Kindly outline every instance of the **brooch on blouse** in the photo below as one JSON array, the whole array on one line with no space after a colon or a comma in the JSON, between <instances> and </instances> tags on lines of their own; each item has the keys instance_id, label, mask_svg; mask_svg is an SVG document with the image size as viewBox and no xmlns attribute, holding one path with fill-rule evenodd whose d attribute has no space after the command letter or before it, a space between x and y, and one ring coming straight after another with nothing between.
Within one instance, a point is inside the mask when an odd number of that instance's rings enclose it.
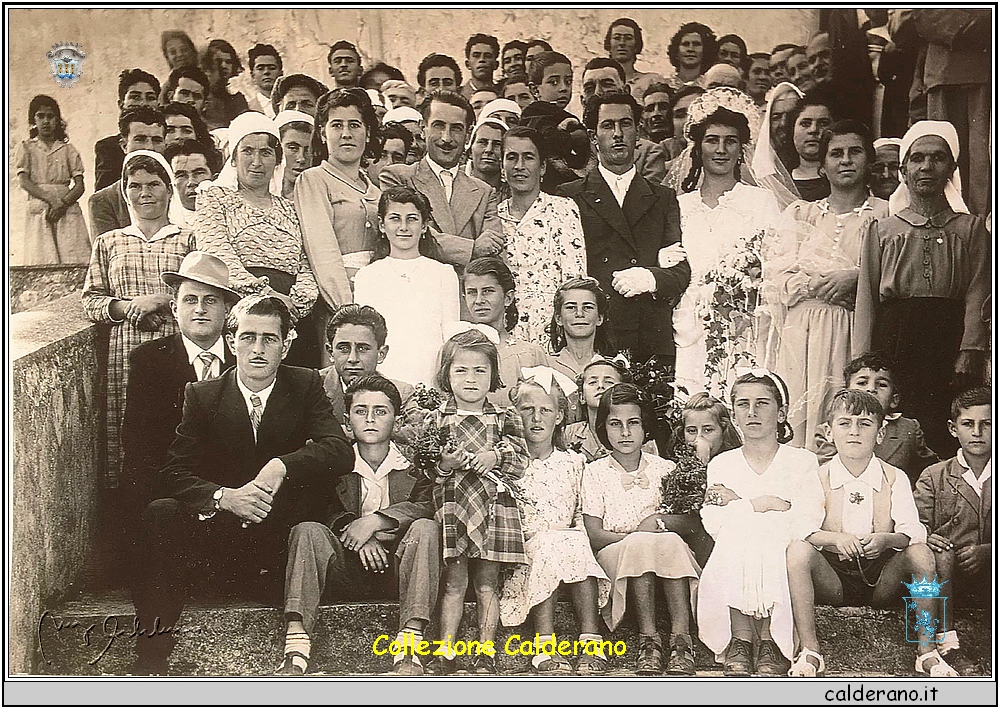
<instances>
[{"instance_id":1,"label":"brooch on blouse","mask_svg":"<svg viewBox=\"0 0 1000 709\"><path fill-rule=\"evenodd\" d=\"M861 504L865 499L864 495L857 491L852 493L849 497L849 502L852 504Z\"/></svg>"}]
</instances>

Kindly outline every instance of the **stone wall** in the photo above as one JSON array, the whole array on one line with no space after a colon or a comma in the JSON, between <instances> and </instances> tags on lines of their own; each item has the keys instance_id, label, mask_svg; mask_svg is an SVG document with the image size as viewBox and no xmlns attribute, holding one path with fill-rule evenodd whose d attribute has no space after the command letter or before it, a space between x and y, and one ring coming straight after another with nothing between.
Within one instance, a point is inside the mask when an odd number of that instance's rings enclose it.
<instances>
[{"instance_id":1,"label":"stone wall","mask_svg":"<svg viewBox=\"0 0 1000 709\"><path fill-rule=\"evenodd\" d=\"M141 67L165 80L169 70L159 48L160 29L185 28L200 47L213 38L226 38L246 60L246 51L258 41L273 44L283 54L285 73L304 72L328 80L326 56L330 44L344 38L358 45L367 66L380 58L400 68L413 84L419 59L433 51L451 54L462 64L465 40L476 31L494 34L503 42L516 38L542 37L571 58L578 70L592 57L604 56L603 37L609 22L618 17L631 16L644 28L645 48L637 68L672 74L666 51L671 36L682 23L696 19L711 26L718 36L735 31L745 39L751 51L767 51L779 42L805 42L819 24L819 11L814 9L524 9L309 9L280 10L230 9L105 9L11 10L8 16L9 157L28 132L27 107L33 95L44 92L59 100L71 142L84 158L87 190L81 202L84 207L93 187L94 141L117 132L117 74L124 68ZM53 81L45 55L53 43L77 42L87 54L81 79L71 88L62 89ZM19 232L23 227L24 195L12 173L9 209L13 230L9 248L14 263L19 263ZM246 91L250 82L246 72L232 81L233 87ZM577 70L577 94L582 77Z\"/></svg>"},{"instance_id":2,"label":"stone wall","mask_svg":"<svg viewBox=\"0 0 1000 709\"><path fill-rule=\"evenodd\" d=\"M12 314L37 308L43 304L53 301L80 290L85 280L87 267L82 265L60 265L55 264L42 266L12 266L9 270L9 302Z\"/></svg>"},{"instance_id":3,"label":"stone wall","mask_svg":"<svg viewBox=\"0 0 1000 709\"><path fill-rule=\"evenodd\" d=\"M31 672L36 650L36 630L41 612L78 587L96 556L98 521L98 456L100 443L97 328L86 319L77 293L34 310L11 316L10 356L12 361L13 447L11 570L9 615L10 671L16 673Z\"/></svg>"}]
</instances>

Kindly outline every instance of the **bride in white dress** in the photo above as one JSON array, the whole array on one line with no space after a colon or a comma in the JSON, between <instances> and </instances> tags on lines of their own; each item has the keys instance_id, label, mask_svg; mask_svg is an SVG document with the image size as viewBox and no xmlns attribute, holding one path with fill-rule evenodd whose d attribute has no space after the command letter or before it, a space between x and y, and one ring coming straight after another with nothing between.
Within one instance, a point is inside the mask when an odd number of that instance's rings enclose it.
<instances>
[{"instance_id":1,"label":"bride in white dress","mask_svg":"<svg viewBox=\"0 0 1000 709\"><path fill-rule=\"evenodd\" d=\"M706 390L724 394L734 377L713 376L710 382L706 369L705 323L698 307L711 300L714 286L704 283L705 275L741 245L742 240L758 232L770 229L781 213L772 192L740 182L740 176L748 162L752 126L756 119L757 109L749 97L733 88L715 88L692 101L684 130L690 148L678 160L666 182L677 191L681 214L682 242L692 272L690 284L674 311L674 327L676 348L676 384L687 389L688 394ZM744 344L752 352L752 344Z\"/></svg>"}]
</instances>

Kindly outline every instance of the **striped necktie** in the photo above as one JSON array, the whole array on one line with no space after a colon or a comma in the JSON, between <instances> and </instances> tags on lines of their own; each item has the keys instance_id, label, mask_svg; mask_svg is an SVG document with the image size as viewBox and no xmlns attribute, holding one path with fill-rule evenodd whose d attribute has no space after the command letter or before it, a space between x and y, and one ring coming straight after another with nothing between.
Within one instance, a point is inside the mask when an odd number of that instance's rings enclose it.
<instances>
[{"instance_id":1,"label":"striped necktie","mask_svg":"<svg viewBox=\"0 0 1000 709\"><path fill-rule=\"evenodd\" d=\"M263 406L260 397L256 394L251 394L250 399L253 408L250 417L254 433L256 439L257 432L260 424L263 410Z\"/></svg>"},{"instance_id":2,"label":"striped necktie","mask_svg":"<svg viewBox=\"0 0 1000 709\"><path fill-rule=\"evenodd\" d=\"M212 366L217 356L210 352L204 351L197 355L202 364L202 369L199 377L199 381L204 381L213 378L212 373Z\"/></svg>"}]
</instances>

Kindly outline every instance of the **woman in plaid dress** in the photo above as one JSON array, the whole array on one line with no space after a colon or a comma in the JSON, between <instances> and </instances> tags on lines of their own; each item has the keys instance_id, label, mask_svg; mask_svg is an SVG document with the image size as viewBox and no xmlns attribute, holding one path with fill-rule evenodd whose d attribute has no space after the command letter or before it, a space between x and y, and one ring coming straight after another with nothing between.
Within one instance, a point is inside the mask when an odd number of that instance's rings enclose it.
<instances>
[{"instance_id":1,"label":"woman in plaid dress","mask_svg":"<svg viewBox=\"0 0 1000 709\"><path fill-rule=\"evenodd\" d=\"M169 222L168 213L173 181L172 171L162 156L154 152L138 150L125 157L121 186L131 217L130 226L104 233L95 238L82 298L85 311L93 322L110 324L111 330L108 358L107 413L107 456L106 481L109 487L117 487L120 467L120 428L125 399L130 353L138 344L176 333L176 326L170 309L171 291L159 276L164 272L178 270L185 255L194 248L194 235Z\"/></svg>"},{"instance_id":2,"label":"woman in plaid dress","mask_svg":"<svg viewBox=\"0 0 1000 709\"><path fill-rule=\"evenodd\" d=\"M518 509L508 485L522 476L528 461L521 420L513 408L499 409L487 401L486 394L500 386L497 346L486 334L470 325L470 330L457 333L443 345L437 380L439 388L450 395L437 414L437 425L448 430L455 444L442 452L434 494L437 511L436 517L443 527L443 553L445 561L440 627L443 640L457 640L470 571L476 591L481 652L475 654L471 669L478 674L496 674L493 642L499 618L499 565L527 563ZM434 674L451 674L457 669L455 655L450 652L446 655L435 657L427 672Z\"/></svg>"}]
</instances>

